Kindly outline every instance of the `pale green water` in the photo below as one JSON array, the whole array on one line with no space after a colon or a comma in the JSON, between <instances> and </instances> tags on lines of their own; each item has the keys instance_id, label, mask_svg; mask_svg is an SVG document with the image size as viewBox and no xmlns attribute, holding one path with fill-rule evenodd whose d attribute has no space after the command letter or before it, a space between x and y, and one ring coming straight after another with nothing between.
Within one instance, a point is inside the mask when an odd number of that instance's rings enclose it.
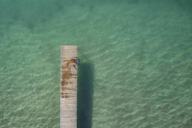
<instances>
[{"instance_id":1,"label":"pale green water","mask_svg":"<svg viewBox=\"0 0 192 128\"><path fill-rule=\"evenodd\" d=\"M192 128L192 12L190 0L161 0L110 0L77 0L43 0L0 0L0 128L59 128L60 122L60 48L61 45L77 45L79 49L78 55L81 60L81 65L79 66L78 93L78 128Z\"/></svg>"}]
</instances>

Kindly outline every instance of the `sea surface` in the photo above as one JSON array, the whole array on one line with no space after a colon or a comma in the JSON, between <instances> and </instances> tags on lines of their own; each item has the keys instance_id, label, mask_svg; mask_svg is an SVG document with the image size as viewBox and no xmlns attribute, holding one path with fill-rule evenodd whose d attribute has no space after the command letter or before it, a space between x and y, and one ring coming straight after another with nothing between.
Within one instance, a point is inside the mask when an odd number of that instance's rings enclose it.
<instances>
[{"instance_id":1,"label":"sea surface","mask_svg":"<svg viewBox=\"0 0 192 128\"><path fill-rule=\"evenodd\" d=\"M192 0L0 0L0 128L60 128L60 69L61 45L78 45L78 57L82 60L78 68L78 128L192 128L192 7Z\"/></svg>"}]
</instances>

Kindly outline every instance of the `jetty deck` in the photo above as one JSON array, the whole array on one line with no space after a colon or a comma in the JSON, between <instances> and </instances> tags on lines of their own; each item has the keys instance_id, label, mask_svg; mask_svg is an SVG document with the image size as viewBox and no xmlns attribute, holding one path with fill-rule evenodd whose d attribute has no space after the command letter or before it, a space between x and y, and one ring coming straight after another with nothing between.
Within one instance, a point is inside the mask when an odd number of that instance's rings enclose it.
<instances>
[{"instance_id":1,"label":"jetty deck","mask_svg":"<svg viewBox=\"0 0 192 128\"><path fill-rule=\"evenodd\" d=\"M78 61L72 58L77 58L77 46L61 46L61 76L60 81L61 79L60 92L60 128L77 128L77 65L73 65L77 63L77 62Z\"/></svg>"}]
</instances>

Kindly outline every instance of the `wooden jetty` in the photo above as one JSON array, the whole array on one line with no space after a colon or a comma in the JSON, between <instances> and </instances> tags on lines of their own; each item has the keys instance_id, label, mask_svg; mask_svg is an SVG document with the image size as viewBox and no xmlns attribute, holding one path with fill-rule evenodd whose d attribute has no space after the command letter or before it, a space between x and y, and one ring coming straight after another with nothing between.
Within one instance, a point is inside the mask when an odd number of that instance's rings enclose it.
<instances>
[{"instance_id":1,"label":"wooden jetty","mask_svg":"<svg viewBox=\"0 0 192 128\"><path fill-rule=\"evenodd\" d=\"M60 97L60 128L77 128L77 65L74 64L77 64L77 59L73 59L76 58L77 58L77 46L61 46L61 74Z\"/></svg>"}]
</instances>

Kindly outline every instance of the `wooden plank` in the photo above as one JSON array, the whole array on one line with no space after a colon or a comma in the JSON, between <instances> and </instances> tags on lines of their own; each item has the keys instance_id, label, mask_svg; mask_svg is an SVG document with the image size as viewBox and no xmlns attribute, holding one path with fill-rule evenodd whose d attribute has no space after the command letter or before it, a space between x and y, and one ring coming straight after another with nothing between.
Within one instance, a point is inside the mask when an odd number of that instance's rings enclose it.
<instances>
[{"instance_id":1,"label":"wooden plank","mask_svg":"<svg viewBox=\"0 0 192 128\"><path fill-rule=\"evenodd\" d=\"M77 57L77 46L61 46L61 74L60 97L60 128L77 128L77 68L76 64L74 68L74 65L72 65L78 63L73 58Z\"/></svg>"}]
</instances>

